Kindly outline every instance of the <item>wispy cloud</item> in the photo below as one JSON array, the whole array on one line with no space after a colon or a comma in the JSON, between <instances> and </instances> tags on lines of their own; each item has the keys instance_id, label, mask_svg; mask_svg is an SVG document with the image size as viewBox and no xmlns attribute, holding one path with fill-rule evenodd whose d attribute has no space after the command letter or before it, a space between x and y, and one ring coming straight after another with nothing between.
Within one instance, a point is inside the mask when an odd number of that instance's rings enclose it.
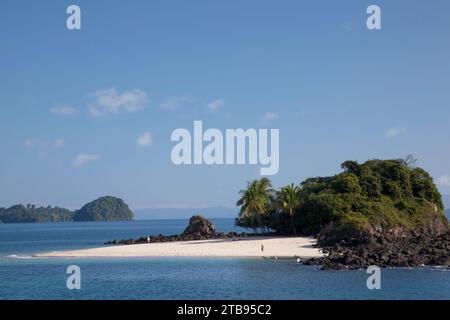
<instances>
[{"instance_id":1,"label":"wispy cloud","mask_svg":"<svg viewBox=\"0 0 450 320\"><path fill-rule=\"evenodd\" d=\"M266 112L263 117L264 122L265 121L268 121L273 120L278 118L278 114L274 112Z\"/></svg>"},{"instance_id":2,"label":"wispy cloud","mask_svg":"<svg viewBox=\"0 0 450 320\"><path fill-rule=\"evenodd\" d=\"M32 138L28 138L24 141L24 145L29 148L35 148L41 150L41 151L46 149L53 148L59 148L64 147L65 143L65 140L61 138L56 139L55 141L51 141Z\"/></svg>"},{"instance_id":3,"label":"wispy cloud","mask_svg":"<svg viewBox=\"0 0 450 320\"><path fill-rule=\"evenodd\" d=\"M406 132L406 130L405 128L401 128L393 127L395 128L391 128L386 131L385 135L387 138L391 138L397 136Z\"/></svg>"},{"instance_id":4,"label":"wispy cloud","mask_svg":"<svg viewBox=\"0 0 450 320\"><path fill-rule=\"evenodd\" d=\"M61 138L60 138L56 140L53 145L56 148L61 148L65 146L65 140Z\"/></svg>"},{"instance_id":5,"label":"wispy cloud","mask_svg":"<svg viewBox=\"0 0 450 320\"><path fill-rule=\"evenodd\" d=\"M446 187L450 187L450 175L441 175L443 176L439 176L436 180L436 183L441 186Z\"/></svg>"},{"instance_id":6,"label":"wispy cloud","mask_svg":"<svg viewBox=\"0 0 450 320\"><path fill-rule=\"evenodd\" d=\"M120 94L114 87L109 89L104 89L96 91L93 95L94 99L90 106L90 112L92 116L96 117L104 115L109 113L116 114L124 112L134 112L143 109L149 103L149 99L146 94L146 93L139 89L124 91Z\"/></svg>"},{"instance_id":7,"label":"wispy cloud","mask_svg":"<svg viewBox=\"0 0 450 320\"><path fill-rule=\"evenodd\" d=\"M180 96L176 96L165 99L161 104L161 107L167 110L175 110L181 108L184 104L192 101L192 97L184 95Z\"/></svg>"},{"instance_id":8,"label":"wispy cloud","mask_svg":"<svg viewBox=\"0 0 450 320\"><path fill-rule=\"evenodd\" d=\"M146 132L136 138L136 144L141 147L144 147L152 144L153 142L153 138L150 132Z\"/></svg>"},{"instance_id":9,"label":"wispy cloud","mask_svg":"<svg viewBox=\"0 0 450 320\"><path fill-rule=\"evenodd\" d=\"M41 147L46 145L46 142L43 141L38 139L31 138L27 138L24 142L24 145L27 147Z\"/></svg>"},{"instance_id":10,"label":"wispy cloud","mask_svg":"<svg viewBox=\"0 0 450 320\"><path fill-rule=\"evenodd\" d=\"M79 167L89 162L91 162L99 159L101 155L97 154L91 154L81 153L77 155L73 161L73 166L75 167Z\"/></svg>"},{"instance_id":11,"label":"wispy cloud","mask_svg":"<svg viewBox=\"0 0 450 320\"><path fill-rule=\"evenodd\" d=\"M59 116L72 116L77 114L77 110L69 106L58 106L60 107L55 107L50 110L51 112L52 113Z\"/></svg>"},{"instance_id":12,"label":"wispy cloud","mask_svg":"<svg viewBox=\"0 0 450 320\"><path fill-rule=\"evenodd\" d=\"M224 105L225 103L224 99L220 98L219 98L207 104L207 109L208 107L209 111L214 112L216 111Z\"/></svg>"}]
</instances>

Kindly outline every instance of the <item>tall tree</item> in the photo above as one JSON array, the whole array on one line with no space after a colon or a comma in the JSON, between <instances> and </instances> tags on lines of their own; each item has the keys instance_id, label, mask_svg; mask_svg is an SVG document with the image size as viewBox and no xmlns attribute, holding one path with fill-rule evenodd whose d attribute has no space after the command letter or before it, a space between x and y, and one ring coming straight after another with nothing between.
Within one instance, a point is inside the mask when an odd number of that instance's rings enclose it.
<instances>
[{"instance_id":1,"label":"tall tree","mask_svg":"<svg viewBox=\"0 0 450 320\"><path fill-rule=\"evenodd\" d=\"M300 198L299 196L300 188L292 184L281 188L276 194L276 206L290 217L290 222L292 231L296 234L294 214L300 205Z\"/></svg>"},{"instance_id":2,"label":"tall tree","mask_svg":"<svg viewBox=\"0 0 450 320\"><path fill-rule=\"evenodd\" d=\"M248 227L255 229L264 227L263 220L264 217L270 208L273 197L272 183L268 178L264 177L259 180L254 180L247 183L247 188L240 191L241 197L237 202L236 205L241 207L238 220L238 224L241 226Z\"/></svg>"}]
</instances>

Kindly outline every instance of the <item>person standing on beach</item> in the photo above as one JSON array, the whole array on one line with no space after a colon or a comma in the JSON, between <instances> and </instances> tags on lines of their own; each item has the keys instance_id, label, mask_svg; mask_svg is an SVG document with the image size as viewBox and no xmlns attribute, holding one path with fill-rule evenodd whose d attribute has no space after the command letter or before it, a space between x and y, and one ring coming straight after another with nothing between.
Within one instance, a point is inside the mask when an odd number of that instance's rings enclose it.
<instances>
[{"instance_id":1,"label":"person standing on beach","mask_svg":"<svg viewBox=\"0 0 450 320\"><path fill-rule=\"evenodd\" d=\"M147 237L147 243L150 243L150 237Z\"/></svg>"},{"instance_id":2,"label":"person standing on beach","mask_svg":"<svg viewBox=\"0 0 450 320\"><path fill-rule=\"evenodd\" d=\"M264 252L264 246L265 245L261 244L261 252Z\"/></svg>"}]
</instances>

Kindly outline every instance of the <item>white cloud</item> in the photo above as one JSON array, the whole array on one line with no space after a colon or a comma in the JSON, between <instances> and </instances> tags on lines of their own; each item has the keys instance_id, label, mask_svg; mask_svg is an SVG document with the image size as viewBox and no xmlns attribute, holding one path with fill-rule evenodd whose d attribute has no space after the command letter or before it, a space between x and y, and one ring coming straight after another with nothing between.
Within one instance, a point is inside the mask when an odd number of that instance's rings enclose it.
<instances>
[{"instance_id":1,"label":"white cloud","mask_svg":"<svg viewBox=\"0 0 450 320\"><path fill-rule=\"evenodd\" d=\"M219 98L207 104L207 108L212 112L214 112L218 110L220 108L225 104L225 101L223 99Z\"/></svg>"},{"instance_id":2,"label":"white cloud","mask_svg":"<svg viewBox=\"0 0 450 320\"><path fill-rule=\"evenodd\" d=\"M450 175L443 175L439 177L438 177L436 181L438 185L445 187L450 187Z\"/></svg>"},{"instance_id":3,"label":"white cloud","mask_svg":"<svg viewBox=\"0 0 450 320\"><path fill-rule=\"evenodd\" d=\"M99 154L91 154L81 153L77 155L73 161L73 166L78 167L79 167L89 162L97 160L101 157L100 156Z\"/></svg>"},{"instance_id":4,"label":"white cloud","mask_svg":"<svg viewBox=\"0 0 450 320\"><path fill-rule=\"evenodd\" d=\"M136 142L138 146L142 147L150 145L153 143L153 138L150 132L145 132L137 138Z\"/></svg>"},{"instance_id":5,"label":"white cloud","mask_svg":"<svg viewBox=\"0 0 450 320\"><path fill-rule=\"evenodd\" d=\"M391 128L387 130L385 135L386 135L387 138L391 138L397 136L406 132L406 129L404 128Z\"/></svg>"},{"instance_id":6,"label":"white cloud","mask_svg":"<svg viewBox=\"0 0 450 320\"><path fill-rule=\"evenodd\" d=\"M278 118L278 114L274 112L268 112L264 114L263 119L263 120L267 121L272 120Z\"/></svg>"},{"instance_id":7,"label":"white cloud","mask_svg":"<svg viewBox=\"0 0 450 320\"><path fill-rule=\"evenodd\" d=\"M181 107L186 103L191 101L192 99L191 97L187 96L173 96L175 97L171 97L165 100L161 103L162 108L169 110L175 110Z\"/></svg>"},{"instance_id":8,"label":"white cloud","mask_svg":"<svg viewBox=\"0 0 450 320\"><path fill-rule=\"evenodd\" d=\"M123 112L134 112L142 109L150 102L145 92L139 89L130 90L119 93L114 87L109 89L104 89L96 91L93 95L94 100L90 106L90 111L92 116L97 117L110 113L117 114Z\"/></svg>"},{"instance_id":9,"label":"white cloud","mask_svg":"<svg viewBox=\"0 0 450 320\"><path fill-rule=\"evenodd\" d=\"M69 106L62 106L58 107L55 107L50 110L53 114L61 116L71 116L76 115L77 111L77 110Z\"/></svg>"}]
</instances>

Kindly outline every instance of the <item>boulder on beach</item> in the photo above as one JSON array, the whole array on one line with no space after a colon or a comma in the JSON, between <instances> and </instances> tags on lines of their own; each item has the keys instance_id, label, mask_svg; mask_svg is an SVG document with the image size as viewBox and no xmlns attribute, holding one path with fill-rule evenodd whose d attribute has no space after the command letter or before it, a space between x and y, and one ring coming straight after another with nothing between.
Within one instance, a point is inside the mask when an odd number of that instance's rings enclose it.
<instances>
[{"instance_id":1,"label":"boulder on beach","mask_svg":"<svg viewBox=\"0 0 450 320\"><path fill-rule=\"evenodd\" d=\"M191 217L188 225L185 229L183 233L183 235L195 235L210 236L214 236L216 233L214 225L207 219L202 216L198 215L196 215Z\"/></svg>"}]
</instances>

